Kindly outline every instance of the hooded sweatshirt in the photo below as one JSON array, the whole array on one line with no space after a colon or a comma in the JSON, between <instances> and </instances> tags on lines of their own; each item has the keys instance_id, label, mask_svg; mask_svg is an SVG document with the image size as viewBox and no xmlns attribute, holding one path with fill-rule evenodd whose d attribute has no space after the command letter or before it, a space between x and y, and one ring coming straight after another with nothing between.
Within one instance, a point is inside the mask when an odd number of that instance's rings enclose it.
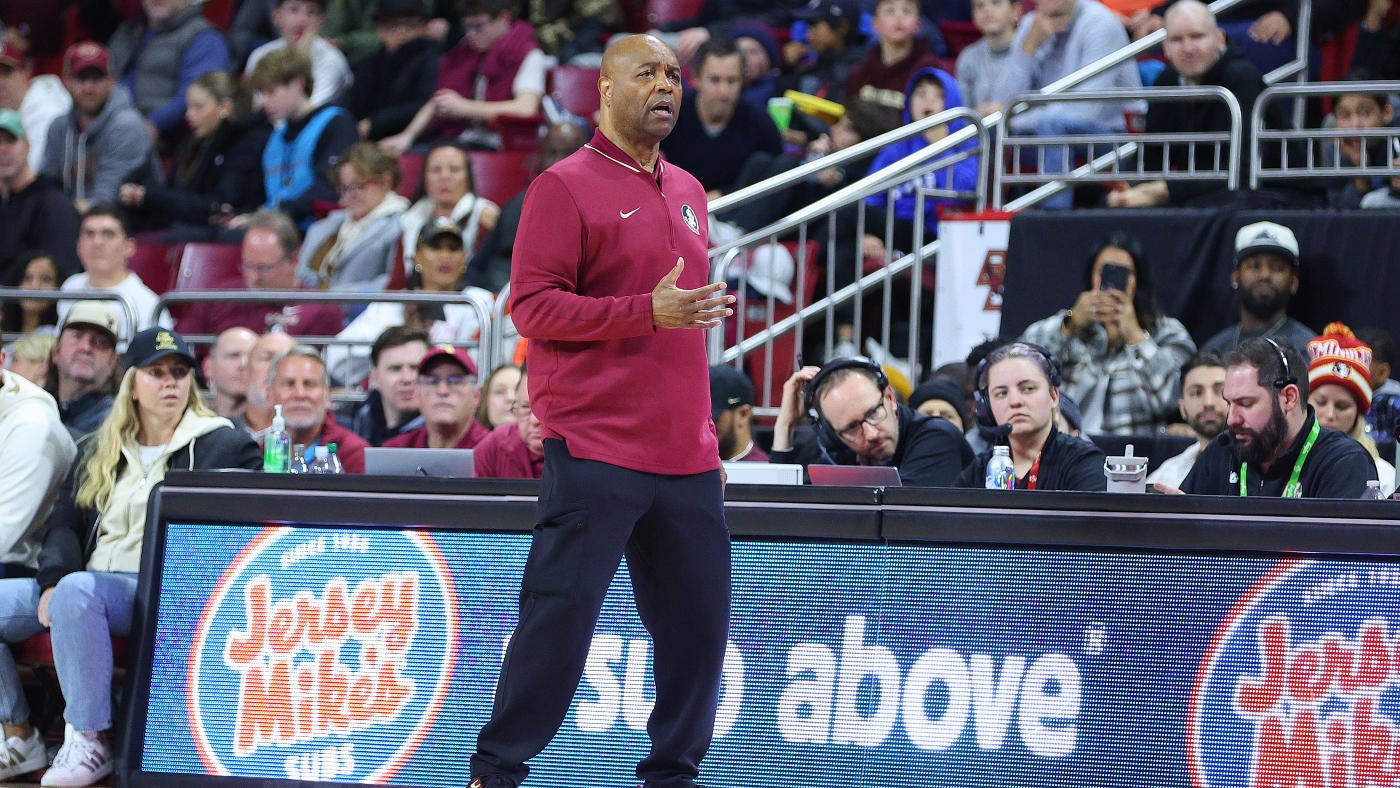
<instances>
[{"instance_id":1,"label":"hooded sweatshirt","mask_svg":"<svg viewBox=\"0 0 1400 788\"><path fill-rule=\"evenodd\" d=\"M139 569L148 499L153 488L163 480L168 471L232 468L261 469L261 451L246 433L234 429L228 419L198 415L188 409L169 441L147 468L142 462L140 448L133 443L124 444L114 486L106 508L100 511L78 507L75 500L81 470L89 460L92 442L85 442L83 451L69 473L50 518L39 560L38 581L42 590L54 586L64 575L81 570L136 573Z\"/></svg>"},{"instance_id":2,"label":"hooded sweatshirt","mask_svg":"<svg viewBox=\"0 0 1400 788\"><path fill-rule=\"evenodd\" d=\"M916 191L920 188L934 188L970 192L976 190L979 164L977 156L972 156L949 167L942 167L901 184L894 189L894 210L897 218L913 222L916 214ZM955 77L935 67L924 67L914 72L905 88L904 125L913 122L910 99L919 80L933 77L943 86L944 110L964 106L961 92ZM933 144L920 134L886 146L876 155L869 172L874 173ZM925 206L925 226L931 232L936 233L938 221L936 205L965 206L967 201L951 198L929 197ZM958 145L948 156L941 157L938 161L960 152L975 149L977 142L972 139ZM886 194L880 193L867 198L867 205L881 207L885 206ZM960 119L948 123L948 133L952 134L968 124Z\"/></svg>"},{"instance_id":3,"label":"hooded sweatshirt","mask_svg":"<svg viewBox=\"0 0 1400 788\"><path fill-rule=\"evenodd\" d=\"M38 533L45 522L75 453L74 443L61 421L54 399L42 389L17 375L0 370L0 479L5 480L0 486L0 563L36 566L39 549Z\"/></svg>"},{"instance_id":4,"label":"hooded sweatshirt","mask_svg":"<svg viewBox=\"0 0 1400 788\"><path fill-rule=\"evenodd\" d=\"M59 180L70 199L96 203L116 203L120 185L129 180L153 159L152 145L142 116L135 108L126 89L116 85L96 118L84 128L78 128L78 109L74 110L53 122L48 131L42 173Z\"/></svg>"}]
</instances>

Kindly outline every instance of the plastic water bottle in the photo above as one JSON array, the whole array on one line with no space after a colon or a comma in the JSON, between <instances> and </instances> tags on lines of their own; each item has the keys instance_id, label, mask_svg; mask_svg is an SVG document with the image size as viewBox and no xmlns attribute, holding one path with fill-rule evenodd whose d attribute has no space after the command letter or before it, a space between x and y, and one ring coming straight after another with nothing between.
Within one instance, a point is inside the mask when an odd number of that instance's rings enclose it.
<instances>
[{"instance_id":1,"label":"plastic water bottle","mask_svg":"<svg viewBox=\"0 0 1400 788\"><path fill-rule=\"evenodd\" d=\"M1366 483L1366 489L1360 497L1361 500L1383 500L1380 481L1376 480L1368 480Z\"/></svg>"},{"instance_id":2,"label":"plastic water bottle","mask_svg":"<svg viewBox=\"0 0 1400 788\"><path fill-rule=\"evenodd\" d=\"M276 405L271 427L264 437L264 471L268 473L288 473L290 464L290 438L286 430L281 405Z\"/></svg>"},{"instance_id":3,"label":"plastic water bottle","mask_svg":"<svg viewBox=\"0 0 1400 788\"><path fill-rule=\"evenodd\" d=\"M327 446L322 445L315 447L314 458L309 465L309 473L314 474L327 474L331 473L329 458L329 450Z\"/></svg>"},{"instance_id":4,"label":"plastic water bottle","mask_svg":"<svg viewBox=\"0 0 1400 788\"><path fill-rule=\"evenodd\" d=\"M1015 488L1015 476L1014 465L1009 452L1009 447L1004 445L993 446L993 453L986 466L985 485L986 489L1010 490Z\"/></svg>"},{"instance_id":5,"label":"plastic water bottle","mask_svg":"<svg viewBox=\"0 0 1400 788\"><path fill-rule=\"evenodd\" d=\"M338 443L328 443L328 461L329 473L334 474L344 474L345 472L343 465L340 460L337 453Z\"/></svg>"},{"instance_id":6,"label":"plastic water bottle","mask_svg":"<svg viewBox=\"0 0 1400 788\"><path fill-rule=\"evenodd\" d=\"M303 474L309 472L309 468L305 453L305 444L294 444L293 451L289 472L295 474Z\"/></svg>"}]
</instances>

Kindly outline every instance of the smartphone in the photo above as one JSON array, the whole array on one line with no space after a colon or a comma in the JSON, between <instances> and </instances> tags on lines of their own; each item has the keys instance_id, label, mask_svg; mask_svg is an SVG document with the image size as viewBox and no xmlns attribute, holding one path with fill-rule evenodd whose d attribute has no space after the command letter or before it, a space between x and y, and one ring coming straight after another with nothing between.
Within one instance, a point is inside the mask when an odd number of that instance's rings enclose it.
<instances>
[{"instance_id":1,"label":"smartphone","mask_svg":"<svg viewBox=\"0 0 1400 788\"><path fill-rule=\"evenodd\" d=\"M1115 290L1126 293L1128 280L1132 273L1130 268L1126 266L1112 263L1105 263L1100 269L1100 290Z\"/></svg>"}]
</instances>

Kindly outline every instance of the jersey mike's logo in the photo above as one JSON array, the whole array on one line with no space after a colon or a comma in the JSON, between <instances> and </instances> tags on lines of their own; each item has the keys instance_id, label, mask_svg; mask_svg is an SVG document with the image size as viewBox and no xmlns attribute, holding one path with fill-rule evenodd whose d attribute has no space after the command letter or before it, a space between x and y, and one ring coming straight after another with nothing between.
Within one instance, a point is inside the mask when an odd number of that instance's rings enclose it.
<instances>
[{"instance_id":1,"label":"jersey mike's logo","mask_svg":"<svg viewBox=\"0 0 1400 788\"><path fill-rule=\"evenodd\" d=\"M1240 600L1215 635L1204 658L1192 694L1187 734L1192 781L1197 788L1362 788L1400 783L1400 606L1400 568L1300 560L1282 562Z\"/></svg>"},{"instance_id":2,"label":"jersey mike's logo","mask_svg":"<svg viewBox=\"0 0 1400 788\"><path fill-rule=\"evenodd\" d=\"M401 531L345 531L269 528L247 545L221 577L208 600L194 634L188 685L188 713L198 752L209 774L382 783L392 777L423 742L442 706L452 676L457 634L456 600L451 575L435 542L427 535Z\"/></svg>"}]
</instances>

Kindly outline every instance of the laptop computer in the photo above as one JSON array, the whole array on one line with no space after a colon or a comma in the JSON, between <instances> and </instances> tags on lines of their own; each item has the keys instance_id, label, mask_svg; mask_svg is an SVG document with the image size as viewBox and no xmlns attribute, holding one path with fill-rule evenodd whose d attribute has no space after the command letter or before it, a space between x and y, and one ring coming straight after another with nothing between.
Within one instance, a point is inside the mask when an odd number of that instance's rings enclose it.
<instances>
[{"instance_id":1,"label":"laptop computer","mask_svg":"<svg viewBox=\"0 0 1400 788\"><path fill-rule=\"evenodd\" d=\"M736 484L802 485L803 481L802 473L803 469L800 464L765 463L759 462L724 462L723 466L727 475L727 483Z\"/></svg>"},{"instance_id":2,"label":"laptop computer","mask_svg":"<svg viewBox=\"0 0 1400 788\"><path fill-rule=\"evenodd\" d=\"M449 449L368 447L364 450L365 473L377 475L445 477L450 478L468 478L474 475L474 451L470 449Z\"/></svg>"},{"instance_id":3,"label":"laptop computer","mask_svg":"<svg viewBox=\"0 0 1400 788\"><path fill-rule=\"evenodd\" d=\"M807 469L812 484L821 486L894 487L903 486L897 468L890 466L856 466L811 464Z\"/></svg>"}]
</instances>

